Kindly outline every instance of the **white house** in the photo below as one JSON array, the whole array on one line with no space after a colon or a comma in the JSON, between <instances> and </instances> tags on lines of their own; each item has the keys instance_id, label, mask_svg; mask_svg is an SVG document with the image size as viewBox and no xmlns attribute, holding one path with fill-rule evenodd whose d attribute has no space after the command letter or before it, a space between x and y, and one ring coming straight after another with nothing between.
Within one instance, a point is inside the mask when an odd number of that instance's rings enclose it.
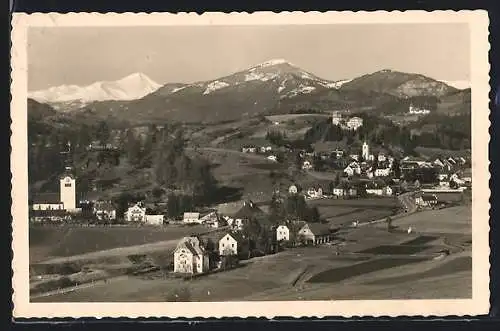
<instances>
[{"instance_id":1,"label":"white house","mask_svg":"<svg viewBox=\"0 0 500 331\"><path fill-rule=\"evenodd\" d=\"M201 223L200 218L200 213L198 212L185 212L183 215L183 223L188 224L190 224Z\"/></svg>"},{"instance_id":2,"label":"white house","mask_svg":"<svg viewBox=\"0 0 500 331\"><path fill-rule=\"evenodd\" d=\"M442 168L443 166L444 168L444 163L438 158L435 159L437 160L434 160L433 164Z\"/></svg>"},{"instance_id":3,"label":"white house","mask_svg":"<svg viewBox=\"0 0 500 331\"><path fill-rule=\"evenodd\" d=\"M234 236L230 235L232 234L227 233L226 235L222 237L219 241L219 254L222 255L237 255L238 253L238 243Z\"/></svg>"},{"instance_id":4,"label":"white house","mask_svg":"<svg viewBox=\"0 0 500 331\"><path fill-rule=\"evenodd\" d=\"M379 153L377 157L377 161L380 162L385 162L387 159L388 158L384 155L386 154L380 153Z\"/></svg>"},{"instance_id":5,"label":"white house","mask_svg":"<svg viewBox=\"0 0 500 331\"><path fill-rule=\"evenodd\" d=\"M383 188L383 195L390 196L394 195L393 194L393 189L389 186L387 186Z\"/></svg>"},{"instance_id":6,"label":"white house","mask_svg":"<svg viewBox=\"0 0 500 331\"><path fill-rule=\"evenodd\" d=\"M302 165L302 169L304 170L308 170L313 168L313 167L310 161L306 160L305 160Z\"/></svg>"},{"instance_id":7,"label":"white house","mask_svg":"<svg viewBox=\"0 0 500 331\"><path fill-rule=\"evenodd\" d=\"M372 195L382 196L383 194L383 192L382 188L367 188L366 191L367 194Z\"/></svg>"},{"instance_id":8,"label":"white house","mask_svg":"<svg viewBox=\"0 0 500 331\"><path fill-rule=\"evenodd\" d=\"M353 168L351 166L347 166L344 170L343 172L349 177L353 176L355 172Z\"/></svg>"},{"instance_id":9,"label":"white house","mask_svg":"<svg viewBox=\"0 0 500 331\"><path fill-rule=\"evenodd\" d=\"M116 218L116 210L113 204L109 201L99 201L94 204L93 208L93 212L95 216L96 216L98 220L115 220Z\"/></svg>"},{"instance_id":10,"label":"white house","mask_svg":"<svg viewBox=\"0 0 500 331\"><path fill-rule=\"evenodd\" d=\"M285 225L279 225L276 229L276 237L277 241L289 241L290 239L290 232L289 228Z\"/></svg>"},{"instance_id":11,"label":"white house","mask_svg":"<svg viewBox=\"0 0 500 331\"><path fill-rule=\"evenodd\" d=\"M346 127L351 130L356 130L362 126L363 126L363 119L359 117L351 117L346 123Z\"/></svg>"},{"instance_id":12,"label":"white house","mask_svg":"<svg viewBox=\"0 0 500 331\"><path fill-rule=\"evenodd\" d=\"M136 204L128 208L128 209L125 213L124 217L127 222L132 222L141 223L145 222L146 214L146 208L141 205L143 204L139 203L136 203Z\"/></svg>"},{"instance_id":13,"label":"white house","mask_svg":"<svg viewBox=\"0 0 500 331\"><path fill-rule=\"evenodd\" d=\"M277 157L274 155L271 155L267 156L267 158L268 160L276 162L277 161Z\"/></svg>"},{"instance_id":14,"label":"white house","mask_svg":"<svg viewBox=\"0 0 500 331\"><path fill-rule=\"evenodd\" d=\"M296 194L298 193L298 189L297 186L292 184L289 188L288 190L289 194Z\"/></svg>"},{"instance_id":15,"label":"white house","mask_svg":"<svg viewBox=\"0 0 500 331\"><path fill-rule=\"evenodd\" d=\"M196 237L185 237L178 244L174 252L174 272L184 274L199 274L208 271L209 267L209 259L208 255L200 243L199 239Z\"/></svg>"},{"instance_id":16,"label":"white house","mask_svg":"<svg viewBox=\"0 0 500 331\"><path fill-rule=\"evenodd\" d=\"M339 197L341 197L347 194L346 190L342 187L338 186L336 187L334 187L333 191L333 195Z\"/></svg>"},{"instance_id":17,"label":"white house","mask_svg":"<svg viewBox=\"0 0 500 331\"><path fill-rule=\"evenodd\" d=\"M308 189L307 194L309 197L314 198L319 198L323 197L323 191L321 187L317 187L317 188L312 187Z\"/></svg>"},{"instance_id":18,"label":"white house","mask_svg":"<svg viewBox=\"0 0 500 331\"><path fill-rule=\"evenodd\" d=\"M298 235L299 240L305 243L314 245L321 244L329 242L333 238L330 231L328 225L323 224L319 223L307 223L299 230Z\"/></svg>"},{"instance_id":19,"label":"white house","mask_svg":"<svg viewBox=\"0 0 500 331\"><path fill-rule=\"evenodd\" d=\"M416 107L411 104L410 103L409 110L409 114L421 115L425 115L430 113L430 110L418 107Z\"/></svg>"},{"instance_id":20,"label":"white house","mask_svg":"<svg viewBox=\"0 0 500 331\"><path fill-rule=\"evenodd\" d=\"M213 211L201 216L200 218L200 222L213 228L218 228L219 226L219 218L217 212Z\"/></svg>"},{"instance_id":21,"label":"white house","mask_svg":"<svg viewBox=\"0 0 500 331\"><path fill-rule=\"evenodd\" d=\"M377 170L376 168L374 175L377 177L384 177L389 176L391 170L390 168L386 168L384 169L378 168Z\"/></svg>"},{"instance_id":22,"label":"white house","mask_svg":"<svg viewBox=\"0 0 500 331\"><path fill-rule=\"evenodd\" d=\"M152 225L163 225L164 221L164 215L159 215L146 215L146 223Z\"/></svg>"}]
</instances>

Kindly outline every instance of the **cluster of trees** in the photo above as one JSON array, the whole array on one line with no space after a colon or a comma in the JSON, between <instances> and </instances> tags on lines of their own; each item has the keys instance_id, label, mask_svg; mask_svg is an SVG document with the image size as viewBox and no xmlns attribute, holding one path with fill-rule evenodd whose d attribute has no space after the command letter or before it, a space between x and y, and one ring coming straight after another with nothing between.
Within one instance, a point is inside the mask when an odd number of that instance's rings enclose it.
<instances>
[{"instance_id":1,"label":"cluster of trees","mask_svg":"<svg viewBox=\"0 0 500 331\"><path fill-rule=\"evenodd\" d=\"M275 223L284 219L291 220L305 220L309 222L320 222L320 215L317 207L309 207L307 204L303 195L289 195L282 199L277 194L273 194L270 206L270 216L271 222Z\"/></svg>"},{"instance_id":2,"label":"cluster of trees","mask_svg":"<svg viewBox=\"0 0 500 331\"><path fill-rule=\"evenodd\" d=\"M287 137L285 132L277 130L269 130L266 134L266 140L267 140L271 143L277 146L283 146L287 141Z\"/></svg>"}]
</instances>

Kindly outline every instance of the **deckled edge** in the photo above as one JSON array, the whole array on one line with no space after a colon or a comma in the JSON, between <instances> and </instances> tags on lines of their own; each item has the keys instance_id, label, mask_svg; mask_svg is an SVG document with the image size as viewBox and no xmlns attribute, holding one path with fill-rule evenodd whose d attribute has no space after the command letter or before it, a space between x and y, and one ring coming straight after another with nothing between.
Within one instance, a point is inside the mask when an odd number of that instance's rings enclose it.
<instances>
[{"instance_id":1,"label":"deckled edge","mask_svg":"<svg viewBox=\"0 0 500 331\"><path fill-rule=\"evenodd\" d=\"M194 16L206 16L215 14L219 15L228 15L226 13L218 12L208 12L200 14L191 12L167 13L156 12L150 13L141 12L109 13L88 12L84 13L70 12L62 14L55 12L49 13L33 13L27 14L23 13L22 16L13 16L11 23L11 58L19 45L15 45L12 38L18 28L31 17L44 17L49 16L55 24L58 17L62 16L71 17L85 15L96 15L99 17L120 16L131 15L135 17L166 14L170 17L177 17L185 15ZM431 11L419 10L410 10L406 11L394 10L390 11L378 10L369 11L363 10L358 11L316 11L304 12L298 11L288 12L290 11L276 13L268 11L264 12L230 12L229 14L245 15L266 14L282 15L297 14L309 16L326 13L346 13L350 14L354 13L358 14L389 13L407 14L422 13L455 13L455 14L476 12L487 13L485 10L435 10ZM45 317L15 318L18 320L28 321L33 319L42 320L48 320L52 321L73 319L110 320L121 318L132 318L127 316L101 317L63 316L53 318ZM379 318L410 317L424 317L423 315L362 315L345 315L334 315L330 316L344 320L361 319L375 317ZM262 318L273 319L290 319L319 318L323 319L331 317L326 315L310 315L298 317L282 317L270 315L257 317L248 315L243 317L245 318L262 319ZM16 68L11 61L11 112L16 101L12 92L12 87L16 85L12 74ZM189 320L194 319L219 320L219 318L211 317L176 317L176 320ZM14 264L11 268L12 274L13 294L12 301L15 313L15 303L16 293L14 289L15 277L14 279L15 267ZM439 318L439 319L459 316L457 315L426 315L425 317L432 319ZM13 224L12 243L11 248L14 262L14 245L16 237ZM149 319L157 319L160 317L145 317L137 316L132 319L140 320ZM14 174L11 168L11 190L14 191ZM14 200L11 193L11 199L12 203L11 212L13 217ZM465 318L475 317L475 315L460 315L460 317ZM13 131L11 127L11 152L13 149L12 143ZM491 184L491 175L488 170L488 183ZM488 197L488 202L491 198L491 186L489 185L490 191ZM492 165L488 156L488 169ZM491 69L490 62L488 60L488 73ZM488 53L492 50L488 42ZM491 203L489 202L489 212L491 212ZM11 159L11 167L15 166ZM492 129L490 120L489 130ZM241 317L234 317L238 319L244 319ZM11 114L11 125L13 124ZM230 305L231 302L224 302ZM111 303L114 305L119 303Z\"/></svg>"}]
</instances>

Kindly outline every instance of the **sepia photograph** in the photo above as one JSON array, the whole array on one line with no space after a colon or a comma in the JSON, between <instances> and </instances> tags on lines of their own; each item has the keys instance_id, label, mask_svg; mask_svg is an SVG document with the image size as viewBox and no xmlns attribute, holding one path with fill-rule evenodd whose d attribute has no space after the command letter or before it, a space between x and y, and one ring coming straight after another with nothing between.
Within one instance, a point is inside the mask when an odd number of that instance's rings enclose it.
<instances>
[{"instance_id":1,"label":"sepia photograph","mask_svg":"<svg viewBox=\"0 0 500 331\"><path fill-rule=\"evenodd\" d=\"M348 302L329 311L342 316L342 308L369 301L373 310L390 300L394 310L412 301L425 312L426 300L461 301L473 314L473 299L481 299L476 309L488 309L488 170L487 166L488 116L488 62L487 48L487 16L476 12L406 14L362 14L330 16L319 13L306 16L310 24L276 13L251 21L252 14L226 23L223 16L181 16L167 24L115 24L107 24L128 14L96 17L74 14L80 21L46 19L45 14L23 17L24 56L17 69L22 78L13 128L20 136L16 168L25 168L13 178L13 202L22 213L14 214L14 241L23 240L22 275L18 283L27 303L50 309L50 304L115 303L118 311L128 303L222 303L294 302L293 314L300 314L300 303ZM455 312L442 305L434 314ZM208 306L194 315L211 314ZM14 243L14 274L18 254ZM337 16L346 18L340 25L334 21ZM311 23L315 16L325 20ZM26 24L40 18L40 24Z\"/></svg>"}]
</instances>

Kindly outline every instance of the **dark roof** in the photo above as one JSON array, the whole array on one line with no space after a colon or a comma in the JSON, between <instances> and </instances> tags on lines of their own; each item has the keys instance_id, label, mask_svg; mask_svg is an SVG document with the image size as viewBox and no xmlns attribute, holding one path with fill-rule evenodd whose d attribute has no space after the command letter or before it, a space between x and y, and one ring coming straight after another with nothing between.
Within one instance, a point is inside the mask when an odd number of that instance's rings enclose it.
<instances>
[{"instance_id":1,"label":"dark roof","mask_svg":"<svg viewBox=\"0 0 500 331\"><path fill-rule=\"evenodd\" d=\"M308 226L311 231L314 235L325 235L330 234L330 230L328 225L327 224L317 223L307 223Z\"/></svg>"},{"instance_id":2,"label":"dark roof","mask_svg":"<svg viewBox=\"0 0 500 331\"><path fill-rule=\"evenodd\" d=\"M248 219L253 217L258 218L264 217L266 215L264 211L258 207L255 203L251 202L247 202L232 216L235 218L244 219Z\"/></svg>"},{"instance_id":3,"label":"dark roof","mask_svg":"<svg viewBox=\"0 0 500 331\"><path fill-rule=\"evenodd\" d=\"M44 203L57 204L61 203L59 193L37 193L39 194L34 194L32 198L33 203Z\"/></svg>"}]
</instances>

